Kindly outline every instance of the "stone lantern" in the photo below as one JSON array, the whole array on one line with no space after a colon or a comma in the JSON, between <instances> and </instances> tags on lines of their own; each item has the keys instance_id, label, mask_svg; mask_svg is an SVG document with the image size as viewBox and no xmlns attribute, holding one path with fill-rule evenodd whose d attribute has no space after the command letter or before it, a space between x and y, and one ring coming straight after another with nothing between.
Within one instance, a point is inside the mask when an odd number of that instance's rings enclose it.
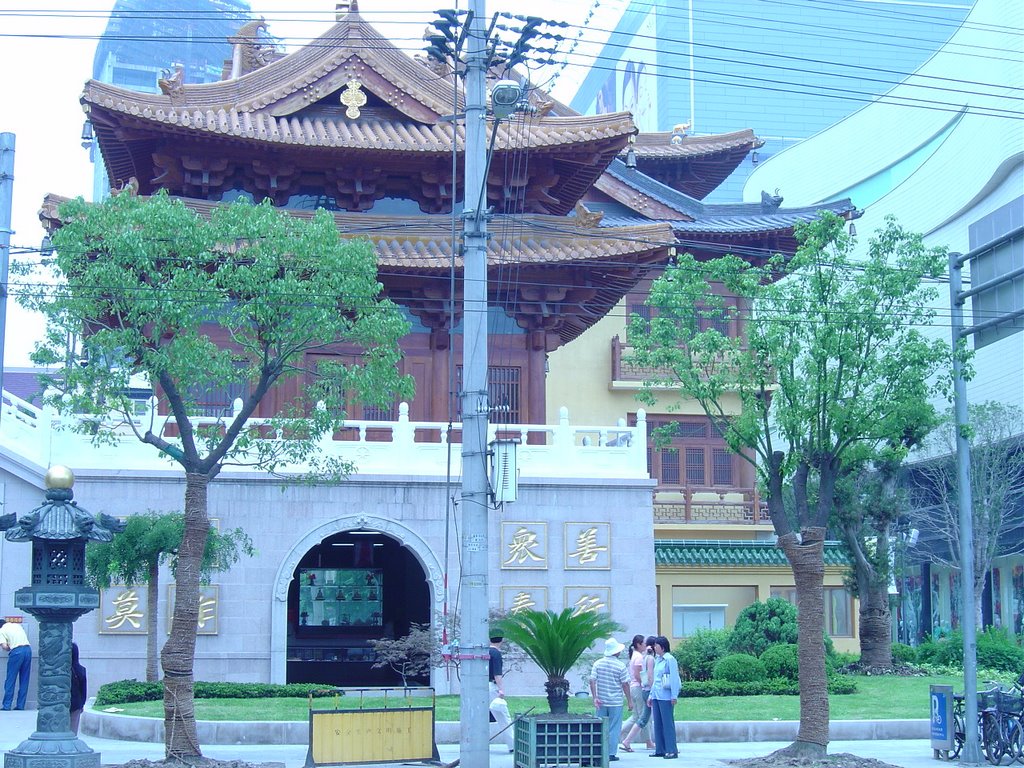
<instances>
[{"instance_id":1,"label":"stone lantern","mask_svg":"<svg viewBox=\"0 0 1024 768\"><path fill-rule=\"evenodd\" d=\"M36 618L39 624L38 658L39 664L37 730L16 748L5 753L4 768L99 768L100 756L72 733L70 727L70 685L72 624L78 617L100 606L98 592L85 584L85 548L88 540L109 542L115 533L123 529L123 524L108 515L93 516L72 500L74 476L69 468L53 465L46 474L46 502L18 520L13 513L0 518L0 530L4 530L6 539L13 542L32 542L32 584L15 592L15 606Z\"/></svg>"}]
</instances>

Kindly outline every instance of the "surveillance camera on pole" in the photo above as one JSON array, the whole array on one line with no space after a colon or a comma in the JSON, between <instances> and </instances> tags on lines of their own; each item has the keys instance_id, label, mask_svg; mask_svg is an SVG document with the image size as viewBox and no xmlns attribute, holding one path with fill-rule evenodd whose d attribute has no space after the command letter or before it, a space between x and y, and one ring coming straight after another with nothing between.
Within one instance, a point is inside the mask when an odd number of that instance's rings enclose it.
<instances>
[{"instance_id":1,"label":"surveillance camera on pole","mask_svg":"<svg viewBox=\"0 0 1024 768\"><path fill-rule=\"evenodd\" d=\"M523 88L518 82L511 80L500 80L494 84L491 90L491 106L493 115L497 119L505 119L518 110L522 104L523 96Z\"/></svg>"}]
</instances>

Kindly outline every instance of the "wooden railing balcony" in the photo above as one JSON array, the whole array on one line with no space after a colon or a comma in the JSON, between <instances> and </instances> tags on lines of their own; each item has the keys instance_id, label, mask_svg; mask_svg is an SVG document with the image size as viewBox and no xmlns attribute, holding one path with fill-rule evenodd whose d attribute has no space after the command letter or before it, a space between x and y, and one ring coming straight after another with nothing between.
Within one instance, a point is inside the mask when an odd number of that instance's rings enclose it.
<instances>
[{"instance_id":1,"label":"wooden railing balcony","mask_svg":"<svg viewBox=\"0 0 1024 768\"><path fill-rule=\"evenodd\" d=\"M645 368L630 363L627 359L631 350L630 346L615 335L611 342L611 381L641 382L667 373L651 368Z\"/></svg>"},{"instance_id":2,"label":"wooden railing balcony","mask_svg":"<svg viewBox=\"0 0 1024 768\"><path fill-rule=\"evenodd\" d=\"M732 488L726 489L679 485L675 486L660 484L655 492L654 505L654 523L659 524L711 524L734 525L771 525L771 519L766 506L760 498L756 489L744 488Z\"/></svg>"}]
</instances>

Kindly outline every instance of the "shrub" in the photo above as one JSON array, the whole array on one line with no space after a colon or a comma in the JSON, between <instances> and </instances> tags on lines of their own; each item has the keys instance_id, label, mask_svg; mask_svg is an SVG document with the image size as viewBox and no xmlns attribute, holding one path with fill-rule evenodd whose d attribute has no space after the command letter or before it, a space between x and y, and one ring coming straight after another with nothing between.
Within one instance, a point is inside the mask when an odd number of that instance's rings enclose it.
<instances>
[{"instance_id":1,"label":"shrub","mask_svg":"<svg viewBox=\"0 0 1024 768\"><path fill-rule=\"evenodd\" d=\"M767 676L764 664L757 658L749 654L732 654L721 659L714 665L713 679L735 682L762 682L766 680Z\"/></svg>"},{"instance_id":2,"label":"shrub","mask_svg":"<svg viewBox=\"0 0 1024 768\"><path fill-rule=\"evenodd\" d=\"M1024 649L1020 648L1008 634L1005 629L990 627L977 636L977 663L979 667L1008 672L1020 672L1024 667Z\"/></svg>"},{"instance_id":3,"label":"shrub","mask_svg":"<svg viewBox=\"0 0 1024 768\"><path fill-rule=\"evenodd\" d=\"M794 644L776 644L766 649L759 658L764 666L768 677L772 678L779 677L794 681L798 680L798 646Z\"/></svg>"},{"instance_id":4,"label":"shrub","mask_svg":"<svg viewBox=\"0 0 1024 768\"><path fill-rule=\"evenodd\" d=\"M682 680L708 680L712 678L715 664L728 653L728 646L730 631L725 629L703 629L680 641L672 651L678 663Z\"/></svg>"},{"instance_id":5,"label":"shrub","mask_svg":"<svg viewBox=\"0 0 1024 768\"><path fill-rule=\"evenodd\" d=\"M305 698L312 695L316 698L338 695L336 690L320 684L286 684L204 682L196 681L194 690L196 698L215 699L240 698L281 698L292 697ZM106 706L129 702L146 701L160 701L164 696L163 682L142 682L135 680L123 680L105 684L100 687L96 696L95 706Z\"/></svg>"},{"instance_id":6,"label":"shrub","mask_svg":"<svg viewBox=\"0 0 1024 768\"><path fill-rule=\"evenodd\" d=\"M682 684L680 698L691 698L717 696L787 695L799 695L799 686L797 682L781 678L773 678L757 682L735 682L723 680L689 681ZM857 689L855 681L847 676L838 675L828 678L828 690L830 694L843 695L855 693Z\"/></svg>"},{"instance_id":7,"label":"shrub","mask_svg":"<svg viewBox=\"0 0 1024 768\"><path fill-rule=\"evenodd\" d=\"M770 598L764 602L756 602L748 606L741 611L730 636L729 649L734 653L744 653L759 657L769 646L780 643L797 643L797 619L796 608L789 602L781 598Z\"/></svg>"},{"instance_id":8,"label":"shrub","mask_svg":"<svg viewBox=\"0 0 1024 768\"><path fill-rule=\"evenodd\" d=\"M901 664L915 664L917 661L917 652L915 648L909 645L901 643L892 643L892 656L894 663Z\"/></svg>"}]
</instances>

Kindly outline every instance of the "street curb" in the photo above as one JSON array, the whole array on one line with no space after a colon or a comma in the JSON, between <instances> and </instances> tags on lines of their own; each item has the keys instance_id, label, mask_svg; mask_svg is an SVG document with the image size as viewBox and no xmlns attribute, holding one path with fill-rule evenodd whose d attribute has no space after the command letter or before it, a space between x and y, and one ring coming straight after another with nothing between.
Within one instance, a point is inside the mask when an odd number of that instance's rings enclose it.
<instances>
[{"instance_id":1,"label":"street curb","mask_svg":"<svg viewBox=\"0 0 1024 768\"><path fill-rule=\"evenodd\" d=\"M246 745L271 744L309 744L309 723L302 721L197 721L198 738L202 744ZM677 737L683 743L786 741L796 740L799 721L678 721L676 725ZM86 708L82 715L81 729L84 734L114 740L163 743L163 720L108 713ZM928 739L930 732L930 721L926 719L911 720L831 721L830 726L830 740L844 741L867 740ZM461 725L457 722L439 722L434 725L437 744L454 744L459 742Z\"/></svg>"}]
</instances>

